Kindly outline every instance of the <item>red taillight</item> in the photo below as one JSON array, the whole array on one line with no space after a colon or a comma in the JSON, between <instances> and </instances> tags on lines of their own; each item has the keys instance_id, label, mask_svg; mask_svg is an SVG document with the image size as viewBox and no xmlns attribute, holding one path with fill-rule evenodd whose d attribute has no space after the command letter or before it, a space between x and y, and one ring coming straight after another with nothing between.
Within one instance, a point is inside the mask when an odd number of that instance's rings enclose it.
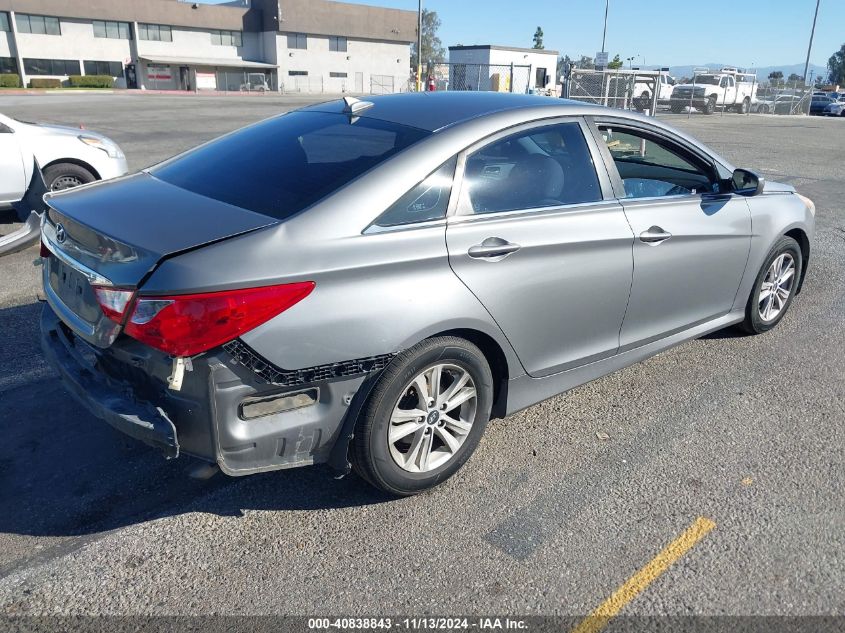
<instances>
[{"instance_id":1,"label":"red taillight","mask_svg":"<svg viewBox=\"0 0 845 633\"><path fill-rule=\"evenodd\" d=\"M150 346L175 356L192 356L221 345L262 324L304 299L315 287L313 281L202 294L139 297L135 303L124 330L126 334Z\"/></svg>"},{"instance_id":2,"label":"red taillight","mask_svg":"<svg viewBox=\"0 0 845 633\"><path fill-rule=\"evenodd\" d=\"M117 289L105 286L93 286L94 292L101 309L106 316L117 323L122 324L125 318L126 312L134 295L134 291L130 290Z\"/></svg>"}]
</instances>

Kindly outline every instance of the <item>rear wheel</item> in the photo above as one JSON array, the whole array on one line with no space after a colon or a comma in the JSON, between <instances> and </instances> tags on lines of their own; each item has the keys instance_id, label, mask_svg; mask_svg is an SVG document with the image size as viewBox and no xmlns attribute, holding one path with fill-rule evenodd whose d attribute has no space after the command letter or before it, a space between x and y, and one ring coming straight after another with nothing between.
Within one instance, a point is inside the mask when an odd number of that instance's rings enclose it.
<instances>
[{"instance_id":1,"label":"rear wheel","mask_svg":"<svg viewBox=\"0 0 845 633\"><path fill-rule=\"evenodd\" d=\"M58 163L45 168L43 173L45 183L50 191L59 191L68 189L95 181L96 177L88 170L78 165L71 163Z\"/></svg>"},{"instance_id":2,"label":"rear wheel","mask_svg":"<svg viewBox=\"0 0 845 633\"><path fill-rule=\"evenodd\" d=\"M717 99L716 95L711 95L707 100L702 112L709 115L715 113L717 103Z\"/></svg>"},{"instance_id":3,"label":"rear wheel","mask_svg":"<svg viewBox=\"0 0 845 633\"><path fill-rule=\"evenodd\" d=\"M743 114L748 114L750 107L750 100L746 97L742 102L737 108L738 113Z\"/></svg>"},{"instance_id":4,"label":"rear wheel","mask_svg":"<svg viewBox=\"0 0 845 633\"><path fill-rule=\"evenodd\" d=\"M748 333L759 334L774 328L784 316L794 298L802 272L803 261L800 247L794 239L783 235L770 251L758 275L746 308L746 317L741 326Z\"/></svg>"},{"instance_id":5,"label":"rear wheel","mask_svg":"<svg viewBox=\"0 0 845 633\"><path fill-rule=\"evenodd\" d=\"M376 487L394 495L407 496L429 489L445 481L463 465L475 449L489 419L493 393L491 372L483 353L472 343L456 337L438 337L426 340L398 355L384 371L360 414L353 437L351 454L353 467L360 476Z\"/></svg>"}]
</instances>

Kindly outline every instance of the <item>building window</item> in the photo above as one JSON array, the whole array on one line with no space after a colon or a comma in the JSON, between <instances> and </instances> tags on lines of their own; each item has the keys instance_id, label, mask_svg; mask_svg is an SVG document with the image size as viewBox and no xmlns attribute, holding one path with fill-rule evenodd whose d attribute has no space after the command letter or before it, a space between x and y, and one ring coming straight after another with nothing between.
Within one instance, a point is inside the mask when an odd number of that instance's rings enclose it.
<instances>
[{"instance_id":1,"label":"building window","mask_svg":"<svg viewBox=\"0 0 845 633\"><path fill-rule=\"evenodd\" d=\"M92 22L94 35L97 38L122 39L126 40L131 39L129 25L127 22L106 21L95 21Z\"/></svg>"},{"instance_id":2,"label":"building window","mask_svg":"<svg viewBox=\"0 0 845 633\"><path fill-rule=\"evenodd\" d=\"M242 33L239 31L215 30L211 32L211 43L214 45L232 46L241 47L242 45Z\"/></svg>"},{"instance_id":3,"label":"building window","mask_svg":"<svg viewBox=\"0 0 845 633\"><path fill-rule=\"evenodd\" d=\"M53 76L76 75L80 75L80 65L78 60L31 59L23 59L25 74L34 76L43 75Z\"/></svg>"},{"instance_id":4,"label":"building window","mask_svg":"<svg viewBox=\"0 0 845 633\"><path fill-rule=\"evenodd\" d=\"M330 72L330 77L333 78L347 78L347 75L348 76L346 72Z\"/></svg>"},{"instance_id":5,"label":"building window","mask_svg":"<svg viewBox=\"0 0 845 633\"><path fill-rule=\"evenodd\" d=\"M288 72L288 76L306 76L308 75L308 71L289 70Z\"/></svg>"},{"instance_id":6,"label":"building window","mask_svg":"<svg viewBox=\"0 0 845 633\"><path fill-rule=\"evenodd\" d=\"M18 74L17 62L15 58L9 57L0 57L0 74Z\"/></svg>"},{"instance_id":7,"label":"building window","mask_svg":"<svg viewBox=\"0 0 845 633\"><path fill-rule=\"evenodd\" d=\"M0 32L7 32L11 31L8 14L4 12L0 12Z\"/></svg>"},{"instance_id":8,"label":"building window","mask_svg":"<svg viewBox=\"0 0 845 633\"><path fill-rule=\"evenodd\" d=\"M141 40L155 41L172 42L172 34L171 27L166 25L146 24L142 23L138 25L138 38Z\"/></svg>"},{"instance_id":9,"label":"building window","mask_svg":"<svg viewBox=\"0 0 845 633\"><path fill-rule=\"evenodd\" d=\"M342 36L330 36L329 39L330 51L343 52L347 52L347 38Z\"/></svg>"},{"instance_id":10,"label":"building window","mask_svg":"<svg viewBox=\"0 0 845 633\"><path fill-rule=\"evenodd\" d=\"M307 49L307 35L302 33L289 33L287 36L287 47L290 49Z\"/></svg>"},{"instance_id":11,"label":"building window","mask_svg":"<svg viewBox=\"0 0 845 633\"><path fill-rule=\"evenodd\" d=\"M49 17L36 15L20 14L15 14L17 30L21 33L61 35L60 20L56 17Z\"/></svg>"},{"instance_id":12,"label":"building window","mask_svg":"<svg viewBox=\"0 0 845 633\"><path fill-rule=\"evenodd\" d=\"M123 67L121 62L105 61L99 61L85 60L83 64L86 75L99 75L115 77L119 77L123 75Z\"/></svg>"}]
</instances>

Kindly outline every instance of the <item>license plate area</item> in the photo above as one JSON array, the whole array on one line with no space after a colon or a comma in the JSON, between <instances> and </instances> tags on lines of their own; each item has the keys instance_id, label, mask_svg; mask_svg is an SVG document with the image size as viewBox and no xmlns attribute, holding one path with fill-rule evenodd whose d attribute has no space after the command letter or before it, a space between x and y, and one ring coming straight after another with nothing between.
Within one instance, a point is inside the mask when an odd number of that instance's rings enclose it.
<instances>
[{"instance_id":1,"label":"license plate area","mask_svg":"<svg viewBox=\"0 0 845 633\"><path fill-rule=\"evenodd\" d=\"M67 308L86 322L92 325L96 324L102 315L101 311L95 297L93 289L84 275L56 257L47 258L49 282L53 291Z\"/></svg>"}]
</instances>

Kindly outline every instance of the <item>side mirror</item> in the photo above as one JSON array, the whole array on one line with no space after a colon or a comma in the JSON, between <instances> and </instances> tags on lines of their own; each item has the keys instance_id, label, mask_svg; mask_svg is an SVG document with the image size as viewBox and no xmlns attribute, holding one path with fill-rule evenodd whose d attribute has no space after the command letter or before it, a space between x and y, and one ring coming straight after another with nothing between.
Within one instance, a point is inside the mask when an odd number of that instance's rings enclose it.
<instances>
[{"instance_id":1,"label":"side mirror","mask_svg":"<svg viewBox=\"0 0 845 633\"><path fill-rule=\"evenodd\" d=\"M765 183L764 178L751 171L743 169L736 169L733 173L731 181L733 192L742 195L750 197L760 195L763 191Z\"/></svg>"}]
</instances>

